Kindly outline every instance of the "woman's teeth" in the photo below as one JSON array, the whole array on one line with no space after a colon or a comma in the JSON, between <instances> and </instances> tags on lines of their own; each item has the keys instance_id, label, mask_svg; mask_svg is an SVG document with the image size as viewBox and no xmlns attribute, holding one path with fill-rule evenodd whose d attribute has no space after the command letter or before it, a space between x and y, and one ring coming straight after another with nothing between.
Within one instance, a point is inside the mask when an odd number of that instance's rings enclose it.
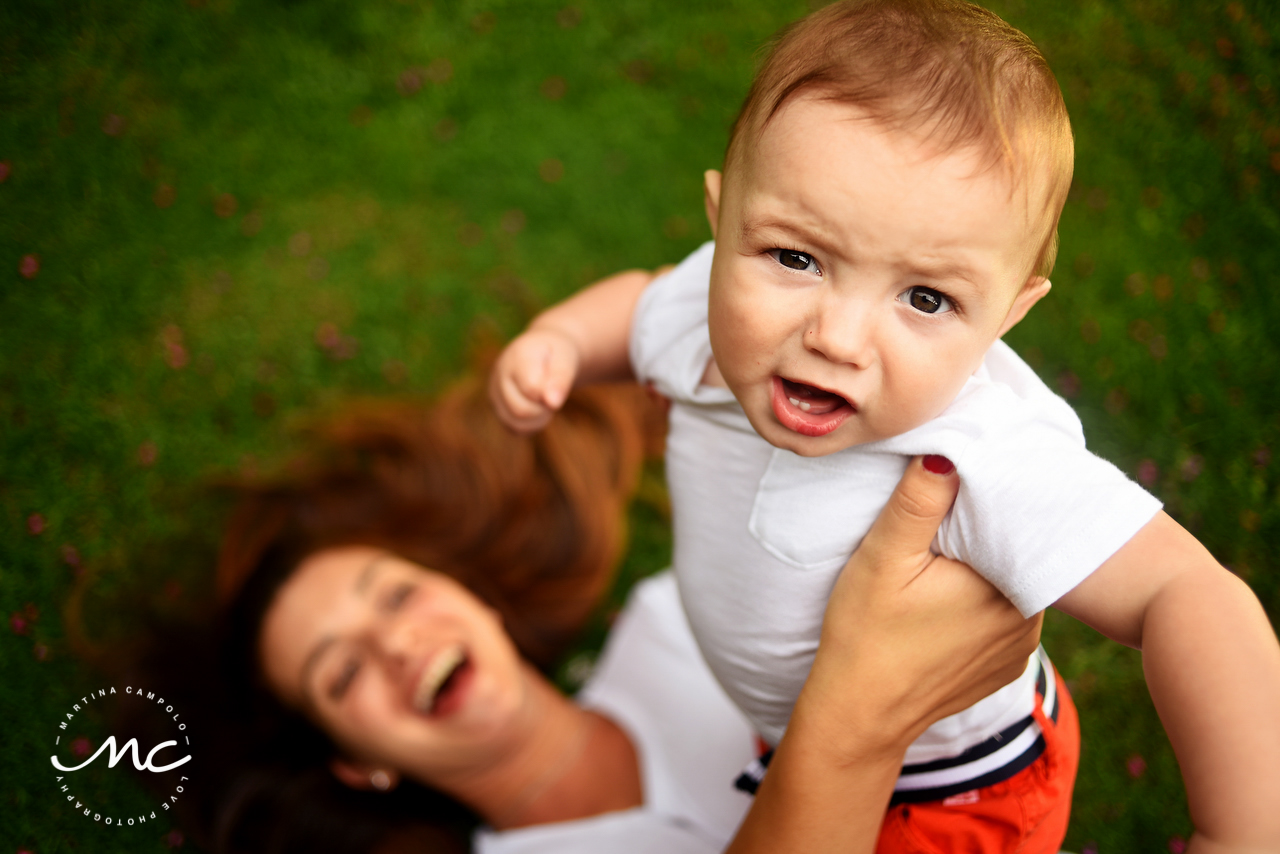
<instances>
[{"instance_id":1,"label":"woman's teeth","mask_svg":"<svg viewBox=\"0 0 1280 854\"><path fill-rule=\"evenodd\" d=\"M425 669L414 694L414 707L421 712L430 712L434 704L439 690L448 679L466 660L465 648L460 644L454 644L439 652Z\"/></svg>"}]
</instances>

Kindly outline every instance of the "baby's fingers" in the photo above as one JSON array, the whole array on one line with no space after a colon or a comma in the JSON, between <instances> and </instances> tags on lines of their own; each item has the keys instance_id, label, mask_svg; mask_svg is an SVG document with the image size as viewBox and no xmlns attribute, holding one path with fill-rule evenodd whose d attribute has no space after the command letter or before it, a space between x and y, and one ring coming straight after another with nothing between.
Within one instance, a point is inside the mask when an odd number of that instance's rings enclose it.
<instances>
[{"instance_id":1,"label":"baby's fingers","mask_svg":"<svg viewBox=\"0 0 1280 854\"><path fill-rule=\"evenodd\" d=\"M510 417L509 425L521 430L533 430L542 427L550 417L553 410L542 400L542 391L540 379L536 373L531 376L531 372L542 372L540 367L523 366L517 370L506 373L499 378L499 391L502 405Z\"/></svg>"},{"instance_id":2,"label":"baby's fingers","mask_svg":"<svg viewBox=\"0 0 1280 854\"><path fill-rule=\"evenodd\" d=\"M565 402L573 386L578 367L577 361L572 354L552 347L547 353L543 365L543 371L540 383L541 399L550 410L558 410Z\"/></svg>"},{"instance_id":3,"label":"baby's fingers","mask_svg":"<svg viewBox=\"0 0 1280 854\"><path fill-rule=\"evenodd\" d=\"M490 399L499 418L506 426L519 432L528 432L539 429L549 420L551 412L540 400L530 397L523 389L520 377L520 366L517 360L507 359L505 357L499 361L490 377L489 392Z\"/></svg>"}]
</instances>

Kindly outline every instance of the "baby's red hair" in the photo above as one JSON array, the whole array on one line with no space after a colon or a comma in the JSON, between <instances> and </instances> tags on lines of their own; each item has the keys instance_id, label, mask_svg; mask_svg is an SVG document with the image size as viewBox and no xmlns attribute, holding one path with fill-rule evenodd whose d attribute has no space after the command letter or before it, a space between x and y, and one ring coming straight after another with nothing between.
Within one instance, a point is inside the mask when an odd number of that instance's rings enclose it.
<instances>
[{"instance_id":1,"label":"baby's red hair","mask_svg":"<svg viewBox=\"0 0 1280 854\"><path fill-rule=\"evenodd\" d=\"M1069 120L1059 87L1041 52L1029 38L991 12L962 0L843 0L819 10L786 28L775 40L734 125L726 158L727 178L732 175L771 120L792 97L803 92L858 107L886 129L918 135L940 153L976 146L990 166L1005 168L1015 186L1023 185L1040 210L1032 213L1037 250L1029 272L1048 277L1057 254L1057 223L1071 182L1074 148Z\"/></svg>"}]
</instances>

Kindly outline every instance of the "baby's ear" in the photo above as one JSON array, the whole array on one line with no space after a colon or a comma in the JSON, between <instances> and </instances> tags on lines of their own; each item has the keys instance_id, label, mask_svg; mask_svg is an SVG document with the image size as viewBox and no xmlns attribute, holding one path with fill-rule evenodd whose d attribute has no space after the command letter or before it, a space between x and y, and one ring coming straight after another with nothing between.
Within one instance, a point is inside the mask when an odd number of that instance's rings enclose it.
<instances>
[{"instance_id":1,"label":"baby's ear","mask_svg":"<svg viewBox=\"0 0 1280 854\"><path fill-rule=\"evenodd\" d=\"M999 332L1000 338L1022 320L1031 308L1051 290L1051 283L1047 278L1040 276L1032 276L1024 284L1014 301Z\"/></svg>"},{"instance_id":2,"label":"baby's ear","mask_svg":"<svg viewBox=\"0 0 1280 854\"><path fill-rule=\"evenodd\" d=\"M707 170L704 174L704 203L713 238L716 236L722 181L722 173L717 170Z\"/></svg>"}]
</instances>

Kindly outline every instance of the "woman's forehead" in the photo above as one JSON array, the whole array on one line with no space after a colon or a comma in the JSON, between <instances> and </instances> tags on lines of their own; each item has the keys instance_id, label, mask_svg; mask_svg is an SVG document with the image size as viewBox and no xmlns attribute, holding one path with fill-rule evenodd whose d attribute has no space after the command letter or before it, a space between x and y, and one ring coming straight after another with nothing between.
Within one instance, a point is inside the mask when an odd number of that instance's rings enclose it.
<instances>
[{"instance_id":1,"label":"woman's forehead","mask_svg":"<svg viewBox=\"0 0 1280 854\"><path fill-rule=\"evenodd\" d=\"M307 659L326 638L337 637L347 632L360 618L362 597L379 573L395 560L381 550L365 547L350 547L323 551L307 557L281 586L264 616L261 637L261 651L264 671L273 685L295 699L301 690L301 678Z\"/></svg>"}]
</instances>

